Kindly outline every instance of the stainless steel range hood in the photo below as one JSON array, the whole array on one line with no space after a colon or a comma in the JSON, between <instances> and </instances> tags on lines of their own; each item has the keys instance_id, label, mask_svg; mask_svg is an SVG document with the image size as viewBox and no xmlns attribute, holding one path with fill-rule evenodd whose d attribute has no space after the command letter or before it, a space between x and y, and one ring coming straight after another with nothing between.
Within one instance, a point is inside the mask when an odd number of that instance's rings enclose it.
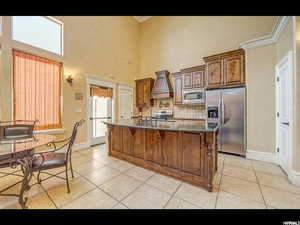
<instances>
[{"instance_id":1,"label":"stainless steel range hood","mask_svg":"<svg viewBox=\"0 0 300 225\"><path fill-rule=\"evenodd\" d=\"M170 82L169 77L170 72L166 70L162 70L162 71L155 72L157 76L157 79L156 79L153 87L151 93L151 98L154 99L160 99L169 98L173 97L173 90Z\"/></svg>"}]
</instances>

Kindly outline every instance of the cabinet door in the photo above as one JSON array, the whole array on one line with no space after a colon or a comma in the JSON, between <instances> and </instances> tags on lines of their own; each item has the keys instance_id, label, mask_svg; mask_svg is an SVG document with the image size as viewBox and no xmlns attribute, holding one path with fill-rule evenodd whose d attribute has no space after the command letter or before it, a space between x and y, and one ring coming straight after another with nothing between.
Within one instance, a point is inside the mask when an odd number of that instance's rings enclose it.
<instances>
[{"instance_id":1,"label":"cabinet door","mask_svg":"<svg viewBox=\"0 0 300 225\"><path fill-rule=\"evenodd\" d=\"M204 71L196 71L192 73L192 87L195 88L203 88L204 86Z\"/></svg>"},{"instance_id":2,"label":"cabinet door","mask_svg":"<svg viewBox=\"0 0 300 225\"><path fill-rule=\"evenodd\" d=\"M161 148L161 141L160 137L159 132L158 130L145 130L145 134L146 138L145 137L146 147L145 156L146 160L156 163L161 165L162 161Z\"/></svg>"},{"instance_id":3,"label":"cabinet door","mask_svg":"<svg viewBox=\"0 0 300 225\"><path fill-rule=\"evenodd\" d=\"M186 89L191 88L192 88L192 73L185 73L183 76L184 81L183 88L188 88Z\"/></svg>"},{"instance_id":4,"label":"cabinet door","mask_svg":"<svg viewBox=\"0 0 300 225\"><path fill-rule=\"evenodd\" d=\"M227 85L232 85L243 84L245 83L244 66L244 57L243 55L239 55L237 56L229 57L224 59L224 83Z\"/></svg>"},{"instance_id":5,"label":"cabinet door","mask_svg":"<svg viewBox=\"0 0 300 225\"><path fill-rule=\"evenodd\" d=\"M139 81L137 82L136 83L136 105L139 106L143 106L144 104L144 81Z\"/></svg>"},{"instance_id":6,"label":"cabinet door","mask_svg":"<svg viewBox=\"0 0 300 225\"><path fill-rule=\"evenodd\" d=\"M208 62L207 65L207 77L206 79L207 83L207 87L218 87L222 85L223 85L223 77L222 64L222 60L220 59L221 60L216 60Z\"/></svg>"},{"instance_id":7,"label":"cabinet door","mask_svg":"<svg viewBox=\"0 0 300 225\"><path fill-rule=\"evenodd\" d=\"M145 80L143 83L143 103L146 105L150 105L150 93L151 95L150 90L150 80Z\"/></svg>"},{"instance_id":8,"label":"cabinet door","mask_svg":"<svg viewBox=\"0 0 300 225\"><path fill-rule=\"evenodd\" d=\"M112 130L111 142L112 144L112 151L115 151L122 152L122 128L118 126L114 126Z\"/></svg>"},{"instance_id":9,"label":"cabinet door","mask_svg":"<svg viewBox=\"0 0 300 225\"><path fill-rule=\"evenodd\" d=\"M174 77L174 93L175 91L174 98L174 104L182 104L182 76L177 76L179 77Z\"/></svg>"},{"instance_id":10,"label":"cabinet door","mask_svg":"<svg viewBox=\"0 0 300 225\"><path fill-rule=\"evenodd\" d=\"M199 133L194 133L196 134L190 133L184 133L183 136L183 159L182 170L186 172L195 174L201 176L203 176L203 171L204 169L203 164L203 159L204 157L203 152L204 152L201 148L201 138Z\"/></svg>"},{"instance_id":11,"label":"cabinet door","mask_svg":"<svg viewBox=\"0 0 300 225\"><path fill-rule=\"evenodd\" d=\"M145 130L143 129L136 129L134 136L134 156L140 158L144 159L145 145Z\"/></svg>"},{"instance_id":12,"label":"cabinet door","mask_svg":"<svg viewBox=\"0 0 300 225\"><path fill-rule=\"evenodd\" d=\"M122 128L122 134L123 144L122 142L123 149L123 153L133 156L134 154L133 148L134 140L134 136L132 128L127 127L123 127L125 128Z\"/></svg>"},{"instance_id":13,"label":"cabinet door","mask_svg":"<svg viewBox=\"0 0 300 225\"><path fill-rule=\"evenodd\" d=\"M179 160L179 153L180 143L177 143L180 141L179 132L165 131L164 132L162 139L162 148L163 164L164 166L175 169L179 169L180 165Z\"/></svg>"}]
</instances>

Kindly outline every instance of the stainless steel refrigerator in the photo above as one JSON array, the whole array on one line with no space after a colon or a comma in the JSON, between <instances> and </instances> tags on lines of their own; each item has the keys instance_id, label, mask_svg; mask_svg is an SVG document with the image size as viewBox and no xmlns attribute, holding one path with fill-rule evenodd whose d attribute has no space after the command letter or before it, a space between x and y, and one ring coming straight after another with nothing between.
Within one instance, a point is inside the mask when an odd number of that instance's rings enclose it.
<instances>
[{"instance_id":1,"label":"stainless steel refrigerator","mask_svg":"<svg viewBox=\"0 0 300 225\"><path fill-rule=\"evenodd\" d=\"M208 122L219 122L221 126L219 132L218 143L219 141L219 151L231 153L240 155L245 156L245 146L246 142L245 137L245 87L239 87L237 88L233 88L210 90L206 90L206 103L208 118L207 117Z\"/></svg>"}]
</instances>

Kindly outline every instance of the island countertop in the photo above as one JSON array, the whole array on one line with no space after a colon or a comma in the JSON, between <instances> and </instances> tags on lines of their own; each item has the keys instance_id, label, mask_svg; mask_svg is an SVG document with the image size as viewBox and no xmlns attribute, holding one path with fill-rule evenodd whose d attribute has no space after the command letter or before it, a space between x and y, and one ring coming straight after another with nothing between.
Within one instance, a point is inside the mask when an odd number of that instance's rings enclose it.
<instances>
[{"instance_id":1,"label":"island countertop","mask_svg":"<svg viewBox=\"0 0 300 225\"><path fill-rule=\"evenodd\" d=\"M150 129L167 130L176 131L197 132L214 132L218 130L219 128L219 124L210 124L204 121L185 121L181 120L171 121L148 121L142 120L139 118L132 118L134 119L129 119L111 120L103 121L103 123L111 125L115 125L128 127L139 128Z\"/></svg>"}]
</instances>

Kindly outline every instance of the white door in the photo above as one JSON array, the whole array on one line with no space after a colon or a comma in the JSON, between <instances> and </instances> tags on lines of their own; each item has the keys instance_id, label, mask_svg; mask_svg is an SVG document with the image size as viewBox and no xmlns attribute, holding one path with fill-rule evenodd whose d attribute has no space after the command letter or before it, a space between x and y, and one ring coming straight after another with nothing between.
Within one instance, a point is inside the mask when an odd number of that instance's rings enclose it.
<instances>
[{"instance_id":1,"label":"white door","mask_svg":"<svg viewBox=\"0 0 300 225\"><path fill-rule=\"evenodd\" d=\"M277 114L276 124L277 134L277 142L278 162L282 169L283 169L288 173L291 166L290 155L291 157L291 124L290 124L292 101L291 102L292 94L292 82L291 84L292 78L292 55L290 52L276 67L276 76L277 81L276 90Z\"/></svg>"},{"instance_id":2,"label":"white door","mask_svg":"<svg viewBox=\"0 0 300 225\"><path fill-rule=\"evenodd\" d=\"M105 139L106 125L102 122L111 119L112 111L112 99L110 98L104 97L92 96L91 99L91 115L90 119L91 125L91 132L92 136L91 141L91 145L101 144L105 143Z\"/></svg>"},{"instance_id":3,"label":"white door","mask_svg":"<svg viewBox=\"0 0 300 225\"><path fill-rule=\"evenodd\" d=\"M119 87L119 119L131 119L131 117L133 114L133 92L132 88L125 88Z\"/></svg>"}]
</instances>

